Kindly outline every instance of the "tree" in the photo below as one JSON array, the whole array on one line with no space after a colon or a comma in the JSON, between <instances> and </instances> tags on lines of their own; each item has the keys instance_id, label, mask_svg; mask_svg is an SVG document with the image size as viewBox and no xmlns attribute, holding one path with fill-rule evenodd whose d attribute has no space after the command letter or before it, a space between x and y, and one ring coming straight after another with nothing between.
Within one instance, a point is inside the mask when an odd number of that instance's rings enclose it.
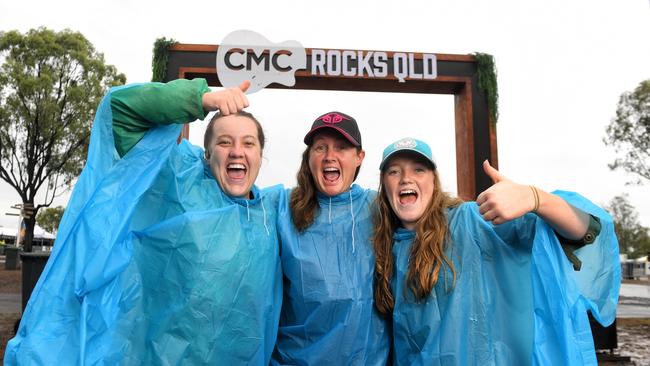
<instances>
[{"instance_id":1,"label":"tree","mask_svg":"<svg viewBox=\"0 0 650 366\"><path fill-rule=\"evenodd\" d=\"M615 197L611 200L607 208L614 221L615 230L619 243L619 249L620 253L628 254L628 258L636 258L642 256L647 255L650 250L650 238L649 229L641 225L638 220L638 214L634 206L629 202L627 193Z\"/></svg>"},{"instance_id":2,"label":"tree","mask_svg":"<svg viewBox=\"0 0 650 366\"><path fill-rule=\"evenodd\" d=\"M620 168L637 175L646 180L650 181L650 79L641 82L633 92L626 92L622 94L619 100L616 113L616 118L612 120L606 131L605 144L615 147L616 152L623 155L608 166L613 170ZM637 179L634 183L640 184L642 179Z\"/></svg>"},{"instance_id":3,"label":"tree","mask_svg":"<svg viewBox=\"0 0 650 366\"><path fill-rule=\"evenodd\" d=\"M122 84L126 81L125 75L117 73L115 67L105 64L104 58L82 34L68 30L56 32L43 28L29 30L25 35L16 31L0 32L0 162L0 177L15 189L25 205L34 207L34 214L25 219L26 226L25 251L30 251L36 214L40 208L48 207L54 198L69 189L73 181L79 174L85 162L92 118L99 101L109 87ZM45 196L42 203L34 205L37 193L45 187Z\"/></svg>"},{"instance_id":4,"label":"tree","mask_svg":"<svg viewBox=\"0 0 650 366\"><path fill-rule=\"evenodd\" d=\"M59 224L64 212L65 208L62 206L57 206L52 208L46 208L37 214L36 221L38 225L48 232L56 234Z\"/></svg>"}]
</instances>

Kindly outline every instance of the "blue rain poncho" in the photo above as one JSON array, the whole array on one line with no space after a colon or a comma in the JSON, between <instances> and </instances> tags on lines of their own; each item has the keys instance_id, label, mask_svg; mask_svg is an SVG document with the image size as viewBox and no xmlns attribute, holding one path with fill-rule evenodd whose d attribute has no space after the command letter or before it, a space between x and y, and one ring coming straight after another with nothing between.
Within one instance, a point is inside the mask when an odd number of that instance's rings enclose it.
<instances>
[{"instance_id":1,"label":"blue rain poncho","mask_svg":"<svg viewBox=\"0 0 650 366\"><path fill-rule=\"evenodd\" d=\"M374 256L371 241L372 230L371 205L376 193L353 185L349 191L333 197L318 193L320 209L314 223L302 233L297 232L291 219L291 214L287 201L280 205L278 230L281 237L281 257L284 276L284 296L277 343L272 362L276 365L386 365L390 346L388 330L384 318L375 310L373 296Z\"/></svg>"},{"instance_id":2,"label":"blue rain poncho","mask_svg":"<svg viewBox=\"0 0 650 366\"><path fill-rule=\"evenodd\" d=\"M267 365L275 343L281 298L281 273L275 225L278 201L285 191L279 187L262 191L253 188L255 200L233 199L222 192L203 159L203 150L184 141L177 146L180 125L159 126L150 130L121 160L114 147L110 93L100 104L93 126L87 164L78 181L62 221L54 250L33 292L16 337L9 342L5 355L5 365L29 364L186 365L211 364L234 365Z\"/></svg>"},{"instance_id":3,"label":"blue rain poncho","mask_svg":"<svg viewBox=\"0 0 650 366\"><path fill-rule=\"evenodd\" d=\"M448 218L451 239L446 249L446 256L454 262L457 279L453 288L451 271L445 266L432 293L422 302L416 303L410 290L404 291L409 258L414 232L400 229L395 233L393 251L397 265L391 288L396 300L393 314L395 365L597 365L587 310L603 325L611 324L615 319L620 279L620 266L618 262L618 247L611 219L608 214L577 194L565 192L554 192L572 205L599 218L603 227L595 242L573 252L583 262L580 271L574 271L551 227L533 213L495 227L482 219L476 203L466 203L449 211Z\"/></svg>"}]
</instances>

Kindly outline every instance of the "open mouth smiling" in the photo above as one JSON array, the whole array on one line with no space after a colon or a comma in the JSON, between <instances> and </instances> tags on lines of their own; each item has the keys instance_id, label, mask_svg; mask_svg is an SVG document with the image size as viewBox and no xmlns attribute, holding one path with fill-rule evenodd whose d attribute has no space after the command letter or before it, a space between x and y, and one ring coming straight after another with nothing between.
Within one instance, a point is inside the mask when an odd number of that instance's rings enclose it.
<instances>
[{"instance_id":1,"label":"open mouth smiling","mask_svg":"<svg viewBox=\"0 0 650 366\"><path fill-rule=\"evenodd\" d=\"M332 167L327 167L323 169L323 175L324 179L328 182L336 182L340 177L340 171L338 168Z\"/></svg>"},{"instance_id":2,"label":"open mouth smiling","mask_svg":"<svg viewBox=\"0 0 650 366\"><path fill-rule=\"evenodd\" d=\"M242 179L246 176L247 169L245 165L240 163L231 163L226 166L226 170L227 174L230 179Z\"/></svg>"},{"instance_id":3,"label":"open mouth smiling","mask_svg":"<svg viewBox=\"0 0 650 366\"><path fill-rule=\"evenodd\" d=\"M414 190L410 189L404 189L406 190L401 190L399 193L399 200L400 204L405 205L411 204L415 203L418 197L418 193Z\"/></svg>"}]
</instances>

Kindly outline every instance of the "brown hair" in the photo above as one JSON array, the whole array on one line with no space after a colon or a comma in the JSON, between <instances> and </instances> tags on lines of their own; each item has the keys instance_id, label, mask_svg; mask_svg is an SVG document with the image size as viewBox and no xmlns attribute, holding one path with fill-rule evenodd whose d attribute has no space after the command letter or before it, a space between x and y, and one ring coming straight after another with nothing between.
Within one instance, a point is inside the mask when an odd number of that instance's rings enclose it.
<instances>
[{"instance_id":1,"label":"brown hair","mask_svg":"<svg viewBox=\"0 0 650 366\"><path fill-rule=\"evenodd\" d=\"M292 191L290 197L290 208L293 222L298 232L304 232L307 228L313 224L319 209L319 205L317 199L317 192L318 190L314 181L312 173L309 167L309 160L311 145L308 145L303 153L300 167L296 176L297 180L297 186ZM360 170L360 166L356 169L354 178L355 180ZM362 150L361 147L355 147L358 153ZM334 134L336 137L341 135Z\"/></svg>"},{"instance_id":2,"label":"brown hair","mask_svg":"<svg viewBox=\"0 0 650 366\"><path fill-rule=\"evenodd\" d=\"M214 126L217 120L226 116L222 115L218 110L213 116L207 126L204 136L204 148L206 153L206 157L210 158L209 157L211 153L211 147L209 146L214 134ZM253 114L245 111L238 111L240 112L229 114L248 118L253 121L256 127L261 150L263 151L265 144L265 137L263 129L259 121L255 118Z\"/></svg>"},{"instance_id":3,"label":"brown hair","mask_svg":"<svg viewBox=\"0 0 650 366\"><path fill-rule=\"evenodd\" d=\"M297 187L292 190L290 198L290 207L292 218L294 225L299 232L303 232L307 228L312 225L319 208L317 197L317 189L309 167L309 155L311 146L307 146L302 155L301 165L297 174Z\"/></svg>"},{"instance_id":4,"label":"brown hair","mask_svg":"<svg viewBox=\"0 0 650 366\"><path fill-rule=\"evenodd\" d=\"M445 256L444 251L448 236L448 224L446 214L446 209L461 204L462 200L451 196L447 193L442 191L439 176L437 170L433 170L434 176L433 180L434 188L431 200L420 219L416 222L415 237L411 250L405 291L410 290L415 297L416 301L421 301L429 295L439 279L440 272L444 270L443 265L447 266L453 275L452 288L455 284L456 272L452 261ZM375 233L373 237L373 242L375 253L375 267L374 290L375 305L380 312L386 315L393 311L394 299L390 284L393 275L395 264L392 252L393 240L393 235L397 228L401 226L401 222L392 209L388 200L384 185L380 182L379 190L375 202L377 207L374 218L375 226ZM385 172L382 170L382 179Z\"/></svg>"}]
</instances>

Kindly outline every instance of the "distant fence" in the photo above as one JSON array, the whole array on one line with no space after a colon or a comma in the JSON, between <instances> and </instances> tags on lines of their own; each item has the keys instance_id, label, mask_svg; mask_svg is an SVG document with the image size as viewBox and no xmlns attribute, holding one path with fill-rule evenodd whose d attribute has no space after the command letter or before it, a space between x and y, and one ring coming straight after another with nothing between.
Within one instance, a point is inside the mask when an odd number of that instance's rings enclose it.
<instances>
[{"instance_id":1,"label":"distant fence","mask_svg":"<svg viewBox=\"0 0 650 366\"><path fill-rule=\"evenodd\" d=\"M650 276L650 262L637 262L632 260L628 260L621 263L621 271L623 279L638 279Z\"/></svg>"}]
</instances>

